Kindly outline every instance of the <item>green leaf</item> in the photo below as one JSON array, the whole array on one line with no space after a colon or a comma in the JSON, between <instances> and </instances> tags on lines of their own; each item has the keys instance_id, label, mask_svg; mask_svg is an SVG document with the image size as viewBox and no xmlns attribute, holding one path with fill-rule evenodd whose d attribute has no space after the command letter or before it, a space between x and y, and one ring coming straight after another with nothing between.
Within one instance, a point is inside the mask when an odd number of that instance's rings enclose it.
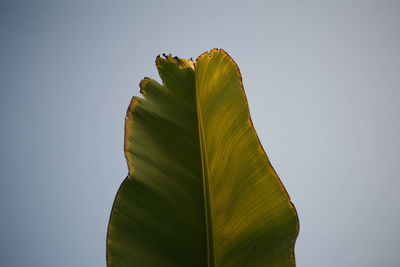
<instances>
[{"instance_id":1,"label":"green leaf","mask_svg":"<svg viewBox=\"0 0 400 267\"><path fill-rule=\"evenodd\" d=\"M129 170L128 176L121 185L114 202L109 224L107 242L107 262L109 267L135 266L154 267L170 267L271 266L295 266L294 245L298 232L298 217L286 191L269 161L262 147L252 124L239 70L236 64L224 50L214 49L201 55L195 62L170 56L157 57L156 65L163 84L149 78L142 80L140 87L144 98L134 97L128 108L125 127L125 153Z\"/></svg>"}]
</instances>

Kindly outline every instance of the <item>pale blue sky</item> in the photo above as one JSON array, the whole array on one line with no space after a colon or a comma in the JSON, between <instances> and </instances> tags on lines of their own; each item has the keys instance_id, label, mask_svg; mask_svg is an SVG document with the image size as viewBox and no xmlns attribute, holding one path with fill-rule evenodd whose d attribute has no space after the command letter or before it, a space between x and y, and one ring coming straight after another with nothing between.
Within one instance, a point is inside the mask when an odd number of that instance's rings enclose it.
<instances>
[{"instance_id":1,"label":"pale blue sky","mask_svg":"<svg viewBox=\"0 0 400 267\"><path fill-rule=\"evenodd\" d=\"M138 83L145 76L158 78L154 64L155 56L164 52L186 58L194 57L214 47L223 48L235 59L241 70L254 124L270 159L292 198L300 217L300 233L296 246L297 267L387 267L400 266L400 193L400 124L400 1L390 1L99 1L0 1L0 116L1 120L0 143L0 265L7 267L105 267L105 238L109 214L116 191L127 172L123 151L123 127L125 112L131 96L139 94Z\"/></svg>"}]
</instances>

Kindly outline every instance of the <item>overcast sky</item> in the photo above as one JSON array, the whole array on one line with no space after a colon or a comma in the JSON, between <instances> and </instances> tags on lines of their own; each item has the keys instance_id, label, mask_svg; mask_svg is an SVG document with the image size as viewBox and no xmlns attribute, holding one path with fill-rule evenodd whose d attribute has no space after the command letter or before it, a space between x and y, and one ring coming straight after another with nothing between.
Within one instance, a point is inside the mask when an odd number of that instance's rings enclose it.
<instances>
[{"instance_id":1,"label":"overcast sky","mask_svg":"<svg viewBox=\"0 0 400 267\"><path fill-rule=\"evenodd\" d=\"M300 233L296 246L297 267L385 267L400 266L400 159L400 1L182 1L0 1L0 172L0 265L7 267L105 267L105 239L110 210L117 189L127 173L123 150L123 129L125 112L132 96L139 94L138 82L146 75L158 79L154 64L155 56L164 52L185 58L195 57L213 47L224 48L238 64L241 70L253 121L262 143L297 209L300 220Z\"/></svg>"}]
</instances>

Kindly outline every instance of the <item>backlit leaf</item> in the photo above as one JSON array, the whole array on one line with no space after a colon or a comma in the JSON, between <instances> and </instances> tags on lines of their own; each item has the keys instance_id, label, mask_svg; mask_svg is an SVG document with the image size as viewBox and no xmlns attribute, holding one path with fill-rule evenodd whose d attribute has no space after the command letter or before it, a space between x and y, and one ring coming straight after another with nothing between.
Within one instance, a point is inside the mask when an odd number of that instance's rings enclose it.
<instances>
[{"instance_id":1,"label":"backlit leaf","mask_svg":"<svg viewBox=\"0 0 400 267\"><path fill-rule=\"evenodd\" d=\"M295 266L294 245L298 230L298 217L286 191L269 161L262 147L252 124L239 70L236 64L226 52L220 49L214 49L201 55L195 62L170 56L157 57L156 65L163 84L147 77L139 84L144 98L134 97L127 110L125 129L125 154L130 172L117 193L110 218L107 241L107 262L109 267L135 266L154 267L211 267L234 266L242 267L275 266Z\"/></svg>"}]
</instances>

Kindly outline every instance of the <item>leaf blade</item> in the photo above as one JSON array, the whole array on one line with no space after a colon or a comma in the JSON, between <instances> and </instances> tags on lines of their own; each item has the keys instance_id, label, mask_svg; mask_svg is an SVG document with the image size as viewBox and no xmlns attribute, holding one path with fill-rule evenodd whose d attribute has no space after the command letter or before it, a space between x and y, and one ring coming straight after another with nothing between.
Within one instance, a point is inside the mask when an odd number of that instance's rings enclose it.
<instances>
[{"instance_id":1,"label":"leaf blade","mask_svg":"<svg viewBox=\"0 0 400 267\"><path fill-rule=\"evenodd\" d=\"M163 86L151 79L146 79L141 82L141 90L145 98L133 98L127 112L125 135L125 153L129 169L129 174L118 193L114 203L109 225L107 250L108 266L206 266L206 256L204 228L203 195L201 181L200 159L198 149L197 124L194 107L194 97L190 98L189 92L194 92L194 71L184 62L169 57L165 59L158 58L156 63L161 77L174 77L174 79L168 79ZM187 88L188 92L183 91Z\"/></svg>"},{"instance_id":2,"label":"leaf blade","mask_svg":"<svg viewBox=\"0 0 400 267\"><path fill-rule=\"evenodd\" d=\"M212 212L214 231L216 266L282 266L294 266L294 259L293 248L298 229L297 215L293 205L287 193L271 165L263 149L252 124L239 70L236 64L225 51L215 49L205 53L198 58L195 65L196 85L198 96L198 109L203 125L205 144L207 153ZM279 247L283 248L277 251Z\"/></svg>"},{"instance_id":3,"label":"leaf blade","mask_svg":"<svg viewBox=\"0 0 400 267\"><path fill-rule=\"evenodd\" d=\"M146 77L140 84L144 99L134 97L128 109L125 132L125 154L128 162L129 174L117 194L110 219L107 241L107 266L228 266L294 266L294 244L298 231L297 215L288 195L271 165L260 143L251 121L240 73L236 64L225 51L214 49L201 55L194 64L190 61L169 56L155 60L163 85Z\"/></svg>"}]
</instances>

